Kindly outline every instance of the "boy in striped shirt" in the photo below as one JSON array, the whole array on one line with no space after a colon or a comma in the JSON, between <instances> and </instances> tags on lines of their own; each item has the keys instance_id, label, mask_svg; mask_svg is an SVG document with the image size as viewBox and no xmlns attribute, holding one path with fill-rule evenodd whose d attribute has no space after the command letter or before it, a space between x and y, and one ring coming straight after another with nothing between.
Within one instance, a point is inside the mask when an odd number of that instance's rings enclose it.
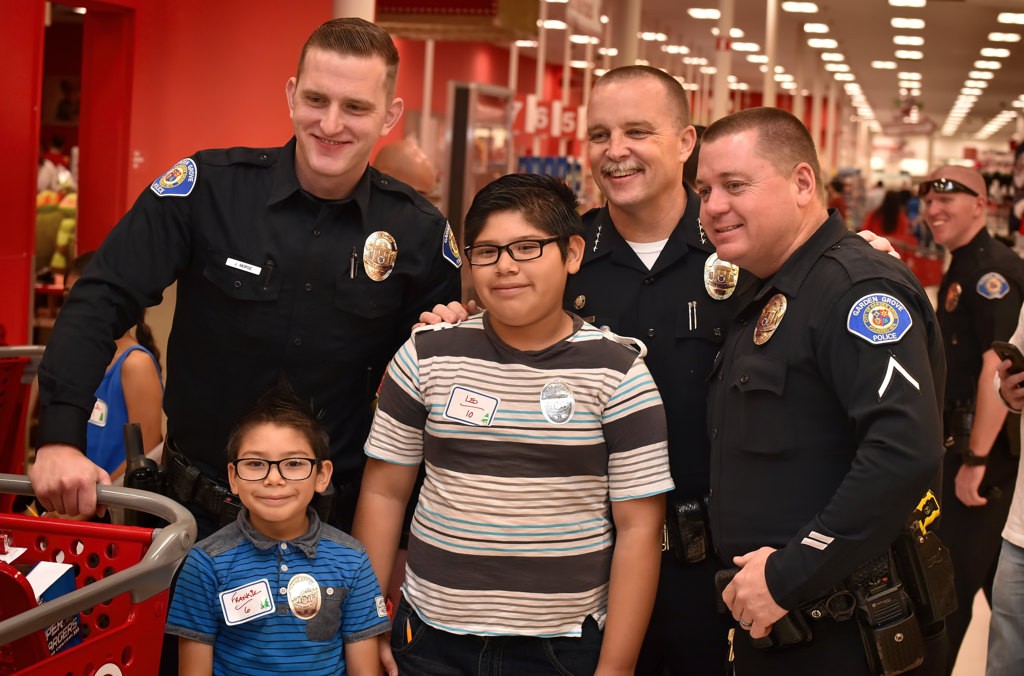
<instances>
[{"instance_id":1,"label":"boy in striped shirt","mask_svg":"<svg viewBox=\"0 0 1024 676\"><path fill-rule=\"evenodd\" d=\"M270 673L378 675L379 663L376 636L388 630L385 603L363 546L350 536L322 522L309 506L315 492L327 488L332 472L327 436L309 406L303 403L286 383L281 383L262 397L253 410L241 419L228 441L228 472L230 485L244 506L237 520L196 545L189 554L178 577L165 630L179 637L180 674L266 674Z\"/></svg>"},{"instance_id":2,"label":"boy in striped shirt","mask_svg":"<svg viewBox=\"0 0 1024 676\"><path fill-rule=\"evenodd\" d=\"M578 271L584 245L575 194L559 180L535 175L508 175L488 185L476 197L466 217L465 233L473 283L487 311L458 325L440 324L418 329L393 358L381 388L378 409L365 447L368 458L353 532L364 542L383 589L390 581L405 509L421 463L426 473L411 526L403 598L395 614L390 641L381 641L381 660L388 673L409 676L444 673L631 674L650 614L658 578L665 492L672 489L666 450L666 428L661 398L643 360L644 345L603 332L561 309L567 275Z\"/></svg>"}]
</instances>

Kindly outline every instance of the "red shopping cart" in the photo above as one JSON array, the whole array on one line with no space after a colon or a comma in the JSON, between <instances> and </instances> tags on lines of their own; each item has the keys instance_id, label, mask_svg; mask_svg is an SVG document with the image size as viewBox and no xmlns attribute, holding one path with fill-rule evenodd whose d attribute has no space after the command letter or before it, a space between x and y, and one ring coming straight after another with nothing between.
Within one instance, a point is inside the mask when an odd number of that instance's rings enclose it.
<instances>
[{"instance_id":1,"label":"red shopping cart","mask_svg":"<svg viewBox=\"0 0 1024 676\"><path fill-rule=\"evenodd\" d=\"M126 488L98 486L98 502L154 514L170 523L167 527L154 529L0 514L0 534L7 533L13 546L27 549L14 563L62 562L73 565L77 589L37 607L33 591L9 564L0 562L0 675L118 676L131 674L148 675L157 673L168 603L168 589L174 574L196 537L195 519L184 507L158 494ZM51 656L43 629L78 613L83 642ZM0 473L0 492L32 495L30 483L26 477Z\"/></svg>"}]
</instances>

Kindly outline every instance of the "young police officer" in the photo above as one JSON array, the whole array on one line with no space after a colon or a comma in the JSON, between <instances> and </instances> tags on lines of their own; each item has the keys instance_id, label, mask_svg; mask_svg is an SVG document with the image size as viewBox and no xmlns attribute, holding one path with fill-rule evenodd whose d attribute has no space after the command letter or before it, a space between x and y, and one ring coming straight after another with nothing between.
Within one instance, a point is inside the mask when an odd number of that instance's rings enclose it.
<instances>
[{"instance_id":1,"label":"young police officer","mask_svg":"<svg viewBox=\"0 0 1024 676\"><path fill-rule=\"evenodd\" d=\"M195 508L203 536L234 517L225 509L226 473L222 457L231 424L282 375L324 412L334 466L334 483L344 501L337 524L348 528L363 460L361 448L369 424L369 405L388 359L403 341L420 309L459 294L459 253L443 216L412 189L367 167L371 148L398 122L404 103L394 96L399 53L381 28L360 19L336 19L319 26L302 49L297 75L288 81L285 92L296 136L282 148L207 150L181 160L152 184L110 234L65 305L40 370L42 411L37 458L30 474L42 505L71 515L94 510L95 484L110 479L81 453L94 392L113 351L115 341L172 282L178 281L176 312L169 342L166 399L171 496Z\"/></svg>"}]
</instances>

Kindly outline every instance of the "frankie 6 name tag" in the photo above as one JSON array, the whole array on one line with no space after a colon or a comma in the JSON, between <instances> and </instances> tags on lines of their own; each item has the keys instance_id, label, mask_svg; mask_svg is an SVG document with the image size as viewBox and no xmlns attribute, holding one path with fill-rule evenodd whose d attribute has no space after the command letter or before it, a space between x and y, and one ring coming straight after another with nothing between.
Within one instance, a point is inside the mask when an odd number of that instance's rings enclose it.
<instances>
[{"instance_id":1,"label":"frankie 6 name tag","mask_svg":"<svg viewBox=\"0 0 1024 676\"><path fill-rule=\"evenodd\" d=\"M880 293L865 295L854 303L848 314L847 327L849 332L872 344L898 343L911 327L913 320L906 306L896 298L888 294Z\"/></svg>"},{"instance_id":2,"label":"frankie 6 name tag","mask_svg":"<svg viewBox=\"0 0 1024 676\"><path fill-rule=\"evenodd\" d=\"M443 414L444 418L476 426L490 426L500 399L460 386L455 386L452 390Z\"/></svg>"},{"instance_id":3,"label":"frankie 6 name tag","mask_svg":"<svg viewBox=\"0 0 1024 676\"><path fill-rule=\"evenodd\" d=\"M275 612L275 606L268 580L264 579L243 585L219 594L219 598L225 622L229 627L242 624Z\"/></svg>"}]
</instances>

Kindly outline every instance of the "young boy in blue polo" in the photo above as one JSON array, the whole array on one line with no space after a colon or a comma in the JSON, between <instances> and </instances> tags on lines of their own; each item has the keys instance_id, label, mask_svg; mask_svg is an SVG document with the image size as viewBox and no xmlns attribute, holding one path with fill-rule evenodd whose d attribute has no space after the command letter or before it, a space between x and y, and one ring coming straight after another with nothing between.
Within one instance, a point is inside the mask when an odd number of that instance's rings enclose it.
<instances>
[{"instance_id":1,"label":"young boy in blue polo","mask_svg":"<svg viewBox=\"0 0 1024 676\"><path fill-rule=\"evenodd\" d=\"M389 641L380 640L383 667L406 676L485 672L528 676L632 673L653 605L660 564L665 492L671 490L664 410L638 341L607 334L562 309L567 276L577 271L585 249L575 193L559 180L527 174L501 177L478 192L465 218L466 254L475 288L487 311L457 325L441 324L417 330L394 357L383 380L378 406L365 450L368 456L353 531L363 538L382 586L390 582L405 511L421 463L426 473L410 529L405 581Z\"/></svg>"},{"instance_id":2,"label":"young boy in blue polo","mask_svg":"<svg viewBox=\"0 0 1024 676\"><path fill-rule=\"evenodd\" d=\"M315 493L328 487L332 471L327 437L312 412L286 384L278 385L261 398L254 409L240 420L228 442L228 473L231 489L244 505L236 521L201 542L189 553L178 578L165 630L179 637L180 674L379 674L379 661L376 636L389 628L384 600L363 546L352 537L320 521L310 505Z\"/></svg>"}]
</instances>

